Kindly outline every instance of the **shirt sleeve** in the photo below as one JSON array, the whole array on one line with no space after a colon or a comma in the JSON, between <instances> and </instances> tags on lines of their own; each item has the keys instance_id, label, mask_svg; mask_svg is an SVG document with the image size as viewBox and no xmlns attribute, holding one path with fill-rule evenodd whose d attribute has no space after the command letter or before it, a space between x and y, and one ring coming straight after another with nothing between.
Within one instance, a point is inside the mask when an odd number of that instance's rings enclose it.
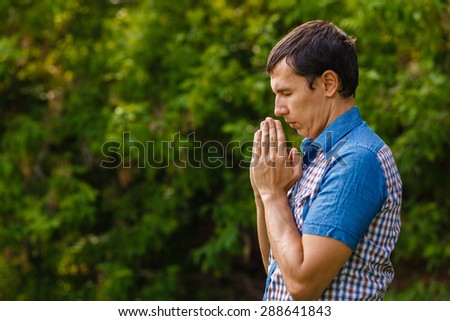
<instances>
[{"instance_id":1,"label":"shirt sleeve","mask_svg":"<svg viewBox=\"0 0 450 321\"><path fill-rule=\"evenodd\" d=\"M321 183L319 194L310 202L309 207L303 214L303 224L302 233L334 238L348 245L354 251L359 241L367 230L371 222L380 210L387 195L384 176L379 162L374 153L366 148L358 147L352 147L340 152L339 161L333 160L332 164L327 170Z\"/></svg>"}]
</instances>

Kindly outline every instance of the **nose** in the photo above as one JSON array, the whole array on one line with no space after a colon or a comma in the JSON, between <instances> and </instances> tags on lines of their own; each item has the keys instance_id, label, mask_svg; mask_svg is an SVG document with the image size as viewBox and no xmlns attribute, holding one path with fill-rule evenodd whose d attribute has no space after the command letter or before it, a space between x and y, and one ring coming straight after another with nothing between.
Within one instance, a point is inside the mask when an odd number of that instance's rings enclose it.
<instances>
[{"instance_id":1,"label":"nose","mask_svg":"<svg viewBox=\"0 0 450 321\"><path fill-rule=\"evenodd\" d=\"M283 116L287 114L288 113L288 109L283 98L279 96L276 96L275 99L275 103L274 114L277 116Z\"/></svg>"}]
</instances>

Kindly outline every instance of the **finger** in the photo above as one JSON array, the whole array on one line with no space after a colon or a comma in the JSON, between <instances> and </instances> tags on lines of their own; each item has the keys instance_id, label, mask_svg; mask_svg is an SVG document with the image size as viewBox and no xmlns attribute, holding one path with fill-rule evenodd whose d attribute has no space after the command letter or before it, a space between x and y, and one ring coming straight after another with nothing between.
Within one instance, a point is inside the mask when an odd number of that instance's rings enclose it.
<instances>
[{"instance_id":1,"label":"finger","mask_svg":"<svg viewBox=\"0 0 450 321\"><path fill-rule=\"evenodd\" d=\"M257 130L254 135L254 137L252 149L252 154L259 157L261 156L261 130Z\"/></svg>"},{"instance_id":2,"label":"finger","mask_svg":"<svg viewBox=\"0 0 450 321\"><path fill-rule=\"evenodd\" d=\"M288 157L290 162L291 167L294 169L294 177L299 178L301 175L302 171L302 167L303 161L301 155L297 149L298 148L292 148L290 152Z\"/></svg>"},{"instance_id":3,"label":"finger","mask_svg":"<svg viewBox=\"0 0 450 321\"><path fill-rule=\"evenodd\" d=\"M276 128L277 137L278 143L278 149L277 151L279 156L283 156L286 157L287 155L286 143L286 139L285 135L281 122L278 120L274 120L274 121Z\"/></svg>"},{"instance_id":4,"label":"finger","mask_svg":"<svg viewBox=\"0 0 450 321\"><path fill-rule=\"evenodd\" d=\"M261 124L261 153L260 155L265 158L266 157L267 157L269 150L269 129L268 125L266 121L263 121Z\"/></svg>"},{"instance_id":5,"label":"finger","mask_svg":"<svg viewBox=\"0 0 450 321\"><path fill-rule=\"evenodd\" d=\"M274 121L271 119L267 121L269 126L269 130L270 150L270 160L274 162L277 156L278 147L277 149L278 144L277 133L276 127Z\"/></svg>"},{"instance_id":6,"label":"finger","mask_svg":"<svg viewBox=\"0 0 450 321\"><path fill-rule=\"evenodd\" d=\"M269 127L270 140L273 142L277 141L277 133L276 129L275 120L271 118L267 118L266 121L268 123Z\"/></svg>"}]
</instances>

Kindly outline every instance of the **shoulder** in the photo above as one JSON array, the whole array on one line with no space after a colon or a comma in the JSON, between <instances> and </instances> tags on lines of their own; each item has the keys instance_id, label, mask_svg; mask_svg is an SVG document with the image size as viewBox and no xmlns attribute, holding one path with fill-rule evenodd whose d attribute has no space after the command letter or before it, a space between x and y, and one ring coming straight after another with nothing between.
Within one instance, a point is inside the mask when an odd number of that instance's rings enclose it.
<instances>
[{"instance_id":1,"label":"shoulder","mask_svg":"<svg viewBox=\"0 0 450 321\"><path fill-rule=\"evenodd\" d=\"M325 155L326 159L331 160L330 167L335 170L337 165L340 172L345 172L350 171L354 172L357 171L376 170L374 171L382 170L380 156L380 152L390 151L383 140L371 129L363 122L352 130L346 135L341 138Z\"/></svg>"},{"instance_id":2,"label":"shoulder","mask_svg":"<svg viewBox=\"0 0 450 321\"><path fill-rule=\"evenodd\" d=\"M348 148L355 148L361 151L365 149L371 152L376 155L381 148L386 144L365 122L363 122L352 130L339 141Z\"/></svg>"},{"instance_id":3,"label":"shoulder","mask_svg":"<svg viewBox=\"0 0 450 321\"><path fill-rule=\"evenodd\" d=\"M382 176L388 186L394 184L401 185L401 179L395 161L393 153L387 144L364 122L343 137L339 143L341 145L335 147L339 148L339 152L335 152L333 156L341 156L344 161L352 167L348 169L364 171L370 170L375 171L378 175Z\"/></svg>"},{"instance_id":4,"label":"shoulder","mask_svg":"<svg viewBox=\"0 0 450 321\"><path fill-rule=\"evenodd\" d=\"M326 152L324 156L327 161L327 166L322 181L322 189L328 184L332 184L334 188L341 187L334 191L338 194L349 189L357 189L362 186L367 187L369 191L386 197L386 190L385 167L383 163L383 155L391 152L386 144L373 130L369 128L364 121L350 131L335 143L331 149Z\"/></svg>"}]
</instances>

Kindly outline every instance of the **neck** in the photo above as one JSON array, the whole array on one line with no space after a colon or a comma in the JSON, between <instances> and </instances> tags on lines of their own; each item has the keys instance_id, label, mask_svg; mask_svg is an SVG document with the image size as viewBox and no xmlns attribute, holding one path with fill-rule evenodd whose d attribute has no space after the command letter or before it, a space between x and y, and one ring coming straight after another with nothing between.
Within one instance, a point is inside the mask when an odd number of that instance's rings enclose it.
<instances>
[{"instance_id":1,"label":"neck","mask_svg":"<svg viewBox=\"0 0 450 321\"><path fill-rule=\"evenodd\" d=\"M316 139L322 132L327 127L332 123L339 117L354 107L354 101L353 97L349 98L343 98L339 97L339 98L331 101L329 108L325 109L327 114L325 123L322 123L323 126L320 131L317 132L313 135L309 136L309 138Z\"/></svg>"},{"instance_id":2,"label":"neck","mask_svg":"<svg viewBox=\"0 0 450 321\"><path fill-rule=\"evenodd\" d=\"M339 98L332 102L332 104L329 110L329 114L328 121L326 126L330 125L333 121L354 107L354 101L353 97L347 98L343 98L339 97Z\"/></svg>"}]
</instances>

